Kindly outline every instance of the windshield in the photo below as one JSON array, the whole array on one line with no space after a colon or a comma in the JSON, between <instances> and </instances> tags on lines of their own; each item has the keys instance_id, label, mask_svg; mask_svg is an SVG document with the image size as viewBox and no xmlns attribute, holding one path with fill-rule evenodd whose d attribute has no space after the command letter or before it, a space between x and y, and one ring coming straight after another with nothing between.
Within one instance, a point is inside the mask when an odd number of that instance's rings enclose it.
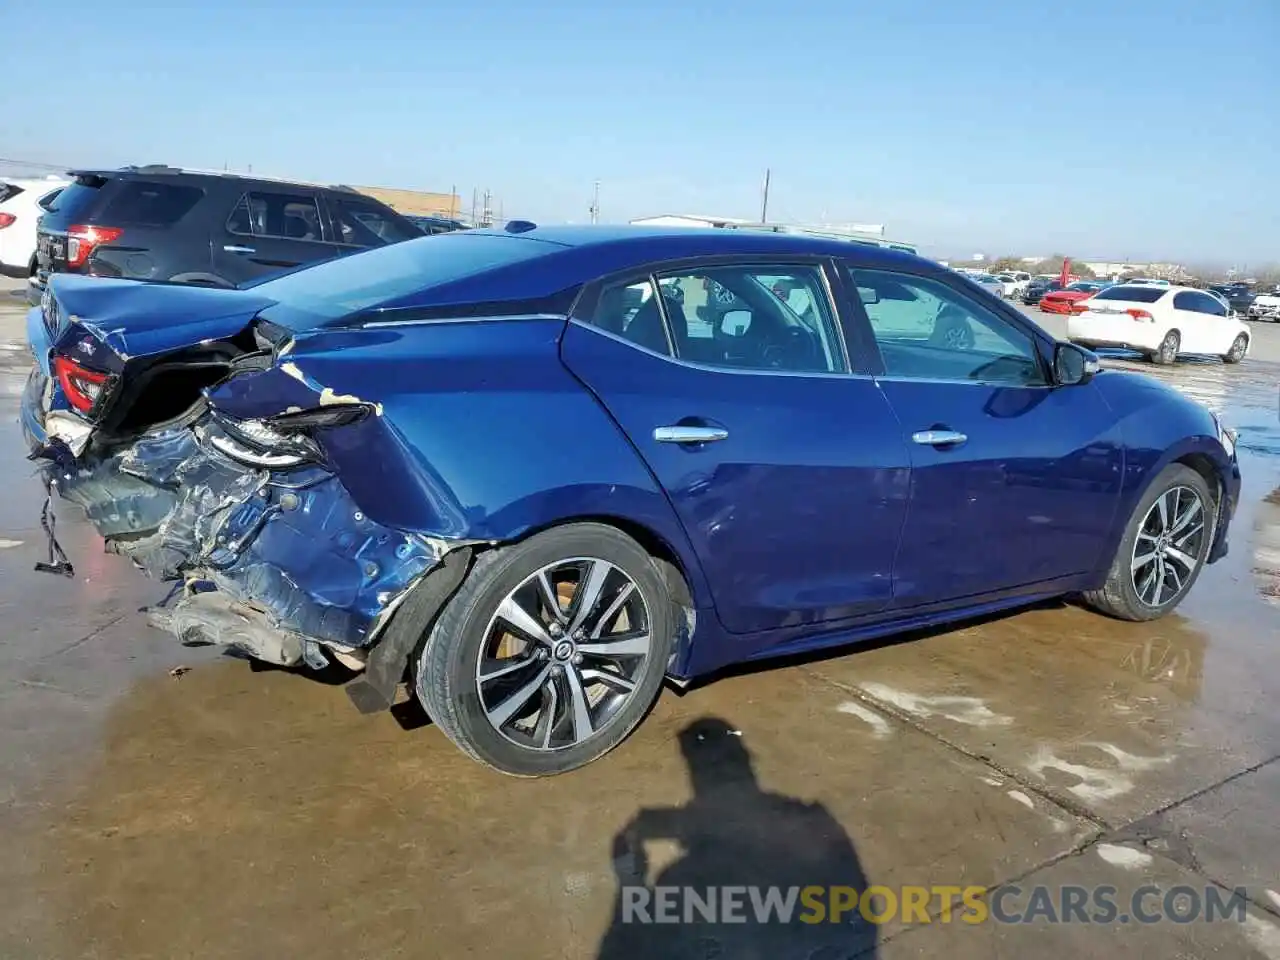
<instances>
[{"instance_id":1,"label":"windshield","mask_svg":"<svg viewBox=\"0 0 1280 960\"><path fill-rule=\"evenodd\" d=\"M467 232L456 232L437 236L417 238L334 259L249 286L257 292L286 308L283 314L273 310L272 318L296 330L366 310L427 289L499 267L550 254L562 247L529 238Z\"/></svg>"}]
</instances>

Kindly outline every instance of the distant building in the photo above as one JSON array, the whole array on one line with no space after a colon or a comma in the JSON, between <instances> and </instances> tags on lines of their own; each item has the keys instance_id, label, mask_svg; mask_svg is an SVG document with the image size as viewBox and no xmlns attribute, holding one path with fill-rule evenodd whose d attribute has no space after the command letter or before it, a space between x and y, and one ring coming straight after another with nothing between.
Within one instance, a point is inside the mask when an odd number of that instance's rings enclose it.
<instances>
[{"instance_id":1,"label":"distant building","mask_svg":"<svg viewBox=\"0 0 1280 960\"><path fill-rule=\"evenodd\" d=\"M380 201L403 214L433 216L451 219L459 219L463 211L460 197L456 194L449 194L381 187L354 186L353 189Z\"/></svg>"}]
</instances>

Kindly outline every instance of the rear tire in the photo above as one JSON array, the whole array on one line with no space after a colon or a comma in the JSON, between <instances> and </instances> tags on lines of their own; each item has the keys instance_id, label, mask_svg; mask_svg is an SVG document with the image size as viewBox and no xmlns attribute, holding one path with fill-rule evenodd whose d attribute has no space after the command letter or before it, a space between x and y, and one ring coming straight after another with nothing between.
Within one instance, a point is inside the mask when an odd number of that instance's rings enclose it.
<instances>
[{"instance_id":1,"label":"rear tire","mask_svg":"<svg viewBox=\"0 0 1280 960\"><path fill-rule=\"evenodd\" d=\"M1222 356L1223 362L1227 364L1238 364L1243 360L1248 348L1248 337L1244 334L1240 334L1233 342L1232 346L1228 353Z\"/></svg>"},{"instance_id":2,"label":"rear tire","mask_svg":"<svg viewBox=\"0 0 1280 960\"><path fill-rule=\"evenodd\" d=\"M1214 493L1200 473L1182 464L1171 464L1156 477L1131 514L1103 588L1083 593L1084 601L1096 610L1122 620L1145 621L1161 618L1176 608L1198 578L1216 534L1217 506Z\"/></svg>"},{"instance_id":3,"label":"rear tire","mask_svg":"<svg viewBox=\"0 0 1280 960\"><path fill-rule=\"evenodd\" d=\"M482 554L434 624L418 658L414 687L421 704L441 731L469 756L505 774L526 777L553 775L579 768L612 750L636 727L658 696L672 648L675 626L672 601L653 559L631 538L607 524L579 523L550 529L518 543ZM585 609L578 609L580 598L595 597Z\"/></svg>"},{"instance_id":4,"label":"rear tire","mask_svg":"<svg viewBox=\"0 0 1280 960\"><path fill-rule=\"evenodd\" d=\"M1151 356L1152 362L1158 365L1171 365L1176 361L1180 345L1180 333L1176 330L1170 330L1166 334L1159 347Z\"/></svg>"}]
</instances>

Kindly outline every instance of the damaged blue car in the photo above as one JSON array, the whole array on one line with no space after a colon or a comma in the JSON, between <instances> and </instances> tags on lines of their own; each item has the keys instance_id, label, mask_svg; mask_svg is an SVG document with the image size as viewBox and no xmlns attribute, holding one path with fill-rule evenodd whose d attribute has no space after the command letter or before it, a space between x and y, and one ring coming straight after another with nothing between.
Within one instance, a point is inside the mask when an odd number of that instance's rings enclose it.
<instances>
[{"instance_id":1,"label":"damaged blue car","mask_svg":"<svg viewBox=\"0 0 1280 960\"><path fill-rule=\"evenodd\" d=\"M907 254L834 240L750 231L552 228L514 221L505 228L429 236L309 267L235 290L58 275L27 320L35 362L22 405L23 432L51 493L81 508L112 550L176 591L152 618L186 643L228 643L273 664L321 668L336 660L357 672L346 689L361 712L387 709L405 681L441 731L474 758L508 774L536 776L570 771L610 751L643 719L665 680L683 685L736 663L847 643L1069 594L1121 619L1154 619L1177 607L1206 565L1224 556L1240 482L1232 432L1205 408L1144 376L1106 370L1083 348L1055 341L1020 312L933 263ZM50 572L69 571L50 529Z\"/></svg>"}]
</instances>

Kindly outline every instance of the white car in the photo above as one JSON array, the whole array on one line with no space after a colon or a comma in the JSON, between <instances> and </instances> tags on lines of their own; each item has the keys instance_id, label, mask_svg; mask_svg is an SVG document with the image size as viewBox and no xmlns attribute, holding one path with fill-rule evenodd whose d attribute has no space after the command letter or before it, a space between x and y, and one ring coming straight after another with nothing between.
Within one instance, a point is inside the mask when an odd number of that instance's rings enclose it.
<instances>
[{"instance_id":1,"label":"white car","mask_svg":"<svg viewBox=\"0 0 1280 960\"><path fill-rule=\"evenodd\" d=\"M1250 319L1274 322L1280 321L1280 292L1273 294L1259 294L1249 306L1248 315Z\"/></svg>"},{"instance_id":2,"label":"white car","mask_svg":"<svg viewBox=\"0 0 1280 960\"><path fill-rule=\"evenodd\" d=\"M998 275L1003 287L1003 295L1009 299L1020 298L1025 291L1031 280L1031 276L1028 272L1016 271L1010 271Z\"/></svg>"},{"instance_id":3,"label":"white car","mask_svg":"<svg viewBox=\"0 0 1280 960\"><path fill-rule=\"evenodd\" d=\"M1148 284L1124 284L1102 290L1089 299L1089 310L1067 317L1067 339L1086 347L1119 347L1139 351L1157 364L1171 364L1181 355L1211 355L1221 357L1225 363L1238 363L1247 355L1251 340L1249 326L1232 316L1222 301L1201 290L1185 287Z\"/></svg>"},{"instance_id":4,"label":"white car","mask_svg":"<svg viewBox=\"0 0 1280 960\"><path fill-rule=\"evenodd\" d=\"M22 179L0 180L0 274L28 279L35 273L37 226L37 219L46 212L52 199L69 181L58 176L40 179Z\"/></svg>"},{"instance_id":5,"label":"white car","mask_svg":"<svg viewBox=\"0 0 1280 960\"><path fill-rule=\"evenodd\" d=\"M967 278L983 287L997 297L1003 296L1003 284L997 277L989 274L975 274Z\"/></svg>"}]
</instances>

